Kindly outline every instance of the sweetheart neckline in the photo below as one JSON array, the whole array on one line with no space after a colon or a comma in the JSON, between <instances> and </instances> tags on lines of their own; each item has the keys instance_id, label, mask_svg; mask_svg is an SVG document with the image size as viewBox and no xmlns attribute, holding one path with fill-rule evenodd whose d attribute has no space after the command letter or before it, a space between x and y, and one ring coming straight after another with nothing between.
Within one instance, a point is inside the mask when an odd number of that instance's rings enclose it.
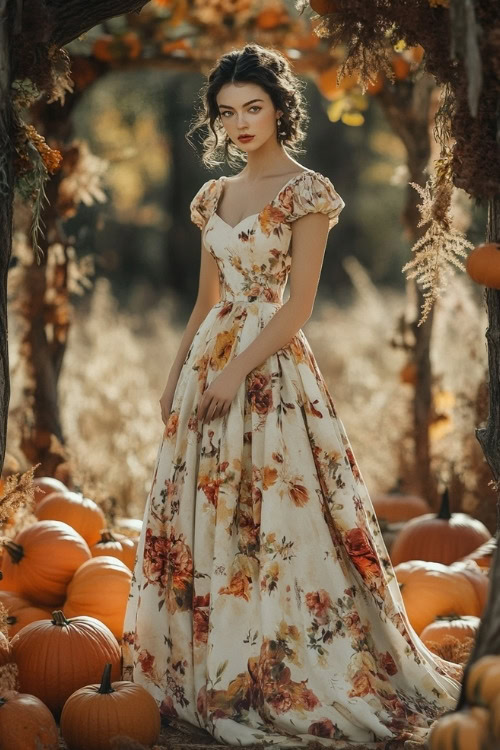
<instances>
[{"instance_id":1,"label":"sweetheart neckline","mask_svg":"<svg viewBox=\"0 0 500 750\"><path fill-rule=\"evenodd\" d=\"M313 170L306 169L290 178L280 189L273 199L268 203L258 212L249 215L240 220L236 225L232 226L225 221L217 212L218 205L221 195L222 180L226 179L225 174L215 180L218 184L219 188L215 200L214 209L211 215L216 217L227 227L232 231L240 226L244 222L250 219L258 217L278 199L281 194L293 180L298 178L305 174L319 174Z\"/></svg>"}]
</instances>

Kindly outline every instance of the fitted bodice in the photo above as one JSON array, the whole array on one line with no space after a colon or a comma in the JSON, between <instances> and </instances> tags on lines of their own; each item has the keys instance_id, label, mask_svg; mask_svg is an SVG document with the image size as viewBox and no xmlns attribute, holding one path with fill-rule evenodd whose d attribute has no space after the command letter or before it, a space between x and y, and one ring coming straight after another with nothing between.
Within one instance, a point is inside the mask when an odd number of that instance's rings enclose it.
<instances>
[{"instance_id":1,"label":"fitted bodice","mask_svg":"<svg viewBox=\"0 0 500 750\"><path fill-rule=\"evenodd\" d=\"M191 202L191 219L202 229L204 246L217 262L221 287L221 300L244 300L281 304L292 261L291 255L292 221L310 212L322 212L329 216L329 230L338 222L338 215L345 205L329 179L317 172L306 170L288 180L275 197L257 213L247 216L232 227L218 215L217 210L225 178L211 179L202 186Z\"/></svg>"}]
</instances>

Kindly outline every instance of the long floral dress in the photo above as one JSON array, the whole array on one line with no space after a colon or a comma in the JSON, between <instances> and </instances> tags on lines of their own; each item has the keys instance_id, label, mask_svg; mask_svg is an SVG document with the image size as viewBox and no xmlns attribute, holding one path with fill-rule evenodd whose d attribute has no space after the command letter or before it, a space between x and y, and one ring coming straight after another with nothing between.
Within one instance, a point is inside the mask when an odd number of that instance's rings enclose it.
<instances>
[{"instance_id":1,"label":"long floral dress","mask_svg":"<svg viewBox=\"0 0 500 750\"><path fill-rule=\"evenodd\" d=\"M225 177L207 180L191 202L191 218L203 232L205 246L218 265L222 299L212 307L196 333L184 362L160 445L148 498L126 617L123 645L124 677L143 685L156 699L164 716L177 718L207 730L223 744L304 747L311 743L339 749L361 741L366 748L384 747L388 738L424 738L432 721L457 702L459 670L431 653L411 628L366 487L342 423L303 331L246 376L226 416L204 424L195 415L203 391L232 358L247 347L280 308L291 263L292 221L310 212L326 213L331 230L345 204L329 179L310 169L293 176L266 207L231 227L216 212Z\"/></svg>"}]
</instances>

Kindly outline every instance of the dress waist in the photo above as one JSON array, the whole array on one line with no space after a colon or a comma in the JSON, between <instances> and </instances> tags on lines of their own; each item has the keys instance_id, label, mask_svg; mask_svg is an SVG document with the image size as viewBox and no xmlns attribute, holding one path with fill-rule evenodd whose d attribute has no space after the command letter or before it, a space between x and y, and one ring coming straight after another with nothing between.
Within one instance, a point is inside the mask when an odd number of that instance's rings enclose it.
<instances>
[{"instance_id":1,"label":"dress waist","mask_svg":"<svg viewBox=\"0 0 500 750\"><path fill-rule=\"evenodd\" d=\"M244 304L266 304L280 307L284 304L282 300L271 301L264 298L258 297L254 295L240 295L238 296L228 296L221 298L219 302L214 305L216 307L225 305L229 303Z\"/></svg>"}]
</instances>

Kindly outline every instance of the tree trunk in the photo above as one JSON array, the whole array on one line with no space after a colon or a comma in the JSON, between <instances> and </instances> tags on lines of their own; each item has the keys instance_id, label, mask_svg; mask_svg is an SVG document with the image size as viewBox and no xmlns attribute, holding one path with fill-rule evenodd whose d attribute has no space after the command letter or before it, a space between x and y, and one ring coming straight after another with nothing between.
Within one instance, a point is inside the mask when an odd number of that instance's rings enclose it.
<instances>
[{"instance_id":1,"label":"tree trunk","mask_svg":"<svg viewBox=\"0 0 500 750\"><path fill-rule=\"evenodd\" d=\"M415 83L399 82L394 86L385 86L377 96L381 104L388 122L404 144L407 153L408 181L424 186L426 182L425 170L428 166L431 150L429 131L429 115L432 94L435 88L434 78L424 73ZM437 506L438 493L436 482L430 472L429 424L431 420L432 400L432 378L430 357L433 311L429 314L425 324L417 325L423 300L423 292L412 280L408 282L416 300L415 321L410 324L415 344L410 358L416 369L416 382L413 406L413 420L415 443L413 481L415 485L414 490L427 499L431 506ZM403 215L403 222L412 245L424 232L418 225L420 215L417 206L417 192L408 184Z\"/></svg>"}]
</instances>

